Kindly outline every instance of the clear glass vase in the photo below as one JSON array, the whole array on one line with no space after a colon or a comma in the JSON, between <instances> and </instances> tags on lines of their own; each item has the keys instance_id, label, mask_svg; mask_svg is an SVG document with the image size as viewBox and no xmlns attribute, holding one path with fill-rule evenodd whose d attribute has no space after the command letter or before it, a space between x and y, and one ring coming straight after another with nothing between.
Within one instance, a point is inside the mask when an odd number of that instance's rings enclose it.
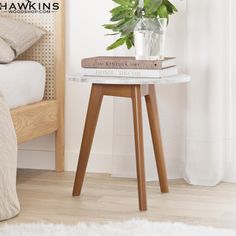
<instances>
[{"instance_id":1,"label":"clear glass vase","mask_svg":"<svg viewBox=\"0 0 236 236\"><path fill-rule=\"evenodd\" d=\"M137 24L134 31L135 46L136 52L136 59L139 60L160 60L164 59L165 47L165 39L167 23L167 19L165 18L150 19L146 18L141 18L139 22Z\"/></svg>"}]
</instances>

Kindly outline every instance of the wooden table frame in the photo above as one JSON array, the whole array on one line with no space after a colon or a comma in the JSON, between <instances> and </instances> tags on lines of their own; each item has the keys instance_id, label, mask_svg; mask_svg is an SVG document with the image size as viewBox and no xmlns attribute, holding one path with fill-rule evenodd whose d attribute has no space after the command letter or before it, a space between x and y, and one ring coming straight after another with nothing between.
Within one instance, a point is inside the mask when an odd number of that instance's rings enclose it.
<instances>
[{"instance_id":1,"label":"wooden table frame","mask_svg":"<svg viewBox=\"0 0 236 236\"><path fill-rule=\"evenodd\" d=\"M79 157L73 192L73 196L79 196L81 192L91 148L98 119L103 97L104 96L108 96L127 97L132 99L133 115L135 139L136 161L137 174L139 205L140 212L147 210L146 185L145 175L144 160L143 130L142 117L142 96L145 96L145 98L148 114L152 138L158 175L160 183L160 188L162 193L167 193L169 190L162 143L158 110L156 96L155 85L141 85L139 84L135 85L93 84L92 86L88 108Z\"/></svg>"}]
</instances>

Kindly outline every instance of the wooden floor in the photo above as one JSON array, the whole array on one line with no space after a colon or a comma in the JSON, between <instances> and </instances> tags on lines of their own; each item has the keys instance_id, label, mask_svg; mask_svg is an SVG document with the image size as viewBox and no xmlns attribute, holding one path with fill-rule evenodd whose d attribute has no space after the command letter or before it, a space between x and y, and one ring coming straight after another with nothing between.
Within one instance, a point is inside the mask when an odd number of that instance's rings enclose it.
<instances>
[{"instance_id":1,"label":"wooden floor","mask_svg":"<svg viewBox=\"0 0 236 236\"><path fill-rule=\"evenodd\" d=\"M170 193L166 194L161 194L159 188L158 183L152 182L147 184L148 200L148 211L143 213L138 212L137 188L135 180L113 178L108 175L92 174L87 175L81 197L74 198L71 196L74 178L74 173L58 173L46 171L18 170L18 176L17 187L22 209L20 215L6 223L33 222L47 222L73 224L80 222L99 222L127 220L134 218L143 218L155 221L160 221L183 222L190 224L205 225L228 228L236 228L236 185L225 183L213 188L205 187L196 187L188 185L182 180L170 181Z\"/></svg>"}]
</instances>

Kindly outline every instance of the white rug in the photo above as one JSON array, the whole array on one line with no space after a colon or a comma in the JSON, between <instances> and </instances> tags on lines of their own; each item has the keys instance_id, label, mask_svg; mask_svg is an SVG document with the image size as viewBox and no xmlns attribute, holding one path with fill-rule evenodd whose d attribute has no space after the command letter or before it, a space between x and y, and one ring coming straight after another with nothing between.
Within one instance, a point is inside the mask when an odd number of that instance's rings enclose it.
<instances>
[{"instance_id":1,"label":"white rug","mask_svg":"<svg viewBox=\"0 0 236 236\"><path fill-rule=\"evenodd\" d=\"M212 228L206 227L201 227L185 225L180 223L160 223L150 222L142 220L134 220L121 223L110 223L102 225L96 224L81 224L74 226L61 225L45 224L32 224L10 225L0 228L0 236L67 236L147 236L213 236L236 236L236 231L219 229Z\"/></svg>"}]
</instances>

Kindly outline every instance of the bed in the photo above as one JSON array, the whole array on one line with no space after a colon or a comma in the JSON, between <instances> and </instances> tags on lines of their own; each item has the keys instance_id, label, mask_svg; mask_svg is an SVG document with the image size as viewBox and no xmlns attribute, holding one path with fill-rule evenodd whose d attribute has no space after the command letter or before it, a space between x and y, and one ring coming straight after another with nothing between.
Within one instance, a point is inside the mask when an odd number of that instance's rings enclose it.
<instances>
[{"instance_id":1,"label":"bed","mask_svg":"<svg viewBox=\"0 0 236 236\"><path fill-rule=\"evenodd\" d=\"M22 61L36 61L44 66L46 75L45 82L46 83L44 92L42 95L42 89L37 93L37 98L23 99L20 104L13 99L7 98L9 105L11 108L11 114L16 132L18 144L23 143L33 139L39 137L55 132L56 137L55 142L55 167L56 171L64 171L64 114L65 62L65 49L64 45L65 27L65 0L58 0L61 9L56 12L48 14L18 14L0 13L9 17L31 23L45 29L47 31L47 35L38 43L21 56L18 59L15 63L23 63ZM42 77L37 79L36 75L31 73L31 80L35 78L41 87L43 81ZM33 102L40 100L43 96L43 100L38 102ZM44 73L41 66L42 71L38 73ZM31 105L23 105L29 103Z\"/></svg>"},{"instance_id":2,"label":"bed","mask_svg":"<svg viewBox=\"0 0 236 236\"><path fill-rule=\"evenodd\" d=\"M8 107L11 109L42 101L44 96L45 87L46 79L46 68L38 62L32 61L14 61L8 64L0 64L0 90Z\"/></svg>"}]
</instances>

